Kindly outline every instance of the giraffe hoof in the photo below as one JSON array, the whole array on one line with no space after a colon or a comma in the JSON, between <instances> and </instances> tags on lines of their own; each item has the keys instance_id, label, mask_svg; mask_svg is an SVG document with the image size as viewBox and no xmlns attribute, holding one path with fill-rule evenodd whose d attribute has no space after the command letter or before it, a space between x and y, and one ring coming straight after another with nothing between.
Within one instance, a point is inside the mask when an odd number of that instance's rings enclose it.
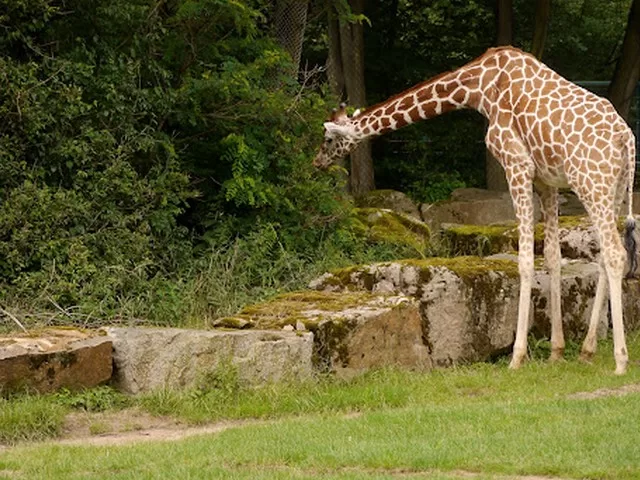
<instances>
[{"instance_id":1,"label":"giraffe hoof","mask_svg":"<svg viewBox=\"0 0 640 480\"><path fill-rule=\"evenodd\" d=\"M515 370L519 369L522 365L523 361L522 358L518 359L514 358L513 357L509 365L509 369L514 370Z\"/></svg>"},{"instance_id":2,"label":"giraffe hoof","mask_svg":"<svg viewBox=\"0 0 640 480\"><path fill-rule=\"evenodd\" d=\"M564 359L564 348L559 348L557 349L553 349L550 355L549 360L551 362L556 362L563 361Z\"/></svg>"},{"instance_id":3,"label":"giraffe hoof","mask_svg":"<svg viewBox=\"0 0 640 480\"><path fill-rule=\"evenodd\" d=\"M582 350L579 357L579 360L584 363L591 364L595 353L590 351Z\"/></svg>"},{"instance_id":4,"label":"giraffe hoof","mask_svg":"<svg viewBox=\"0 0 640 480\"><path fill-rule=\"evenodd\" d=\"M627 364L625 363L616 366L615 375L622 375L626 374L627 366Z\"/></svg>"},{"instance_id":5,"label":"giraffe hoof","mask_svg":"<svg viewBox=\"0 0 640 480\"><path fill-rule=\"evenodd\" d=\"M519 369L522 365L522 364L525 359L527 354L526 349L514 349L512 356L512 359L508 367L513 370Z\"/></svg>"}]
</instances>

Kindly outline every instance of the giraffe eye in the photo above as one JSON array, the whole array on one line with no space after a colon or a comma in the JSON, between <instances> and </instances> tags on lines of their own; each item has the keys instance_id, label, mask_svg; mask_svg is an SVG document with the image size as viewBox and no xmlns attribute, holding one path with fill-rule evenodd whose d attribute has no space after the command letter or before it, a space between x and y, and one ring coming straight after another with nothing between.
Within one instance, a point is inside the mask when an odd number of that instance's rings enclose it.
<instances>
[{"instance_id":1,"label":"giraffe eye","mask_svg":"<svg viewBox=\"0 0 640 480\"><path fill-rule=\"evenodd\" d=\"M333 142L333 138L328 138L327 141L328 144L331 144Z\"/></svg>"}]
</instances>

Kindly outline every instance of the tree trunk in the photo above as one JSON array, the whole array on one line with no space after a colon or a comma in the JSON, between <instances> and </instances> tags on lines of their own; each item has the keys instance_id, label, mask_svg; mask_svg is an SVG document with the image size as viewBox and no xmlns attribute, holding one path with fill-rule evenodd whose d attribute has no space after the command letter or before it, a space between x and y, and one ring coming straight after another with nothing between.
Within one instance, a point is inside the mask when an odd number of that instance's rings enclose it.
<instances>
[{"instance_id":1,"label":"tree trunk","mask_svg":"<svg viewBox=\"0 0 640 480\"><path fill-rule=\"evenodd\" d=\"M497 0L497 11L496 15L497 23L497 33L496 44L499 46L511 45L513 41L513 7L512 0Z\"/></svg>"},{"instance_id":2,"label":"tree trunk","mask_svg":"<svg viewBox=\"0 0 640 480\"><path fill-rule=\"evenodd\" d=\"M637 84L640 78L640 0L634 0L631 6L621 54L617 62L613 77L609 89L609 98L620 114L628 121L631 104ZM636 115L640 115L639 111Z\"/></svg>"},{"instance_id":3,"label":"tree trunk","mask_svg":"<svg viewBox=\"0 0 640 480\"><path fill-rule=\"evenodd\" d=\"M331 9L329 12L328 24L329 44L329 52L327 64L327 74L331 90L338 98L343 99L345 91L345 80L344 75L341 49L340 30L338 18Z\"/></svg>"},{"instance_id":4,"label":"tree trunk","mask_svg":"<svg viewBox=\"0 0 640 480\"><path fill-rule=\"evenodd\" d=\"M551 7L551 0L537 0L535 14L535 22L531 53L540 60L543 53L548 30Z\"/></svg>"},{"instance_id":5,"label":"tree trunk","mask_svg":"<svg viewBox=\"0 0 640 480\"><path fill-rule=\"evenodd\" d=\"M498 46L512 45L513 39L513 9L512 0L497 0L496 22L497 26L497 33L496 42ZM507 191L508 187L505 175L504 170L497 160L491 154L488 150L486 150L485 161L485 169L487 189L498 191Z\"/></svg>"},{"instance_id":6,"label":"tree trunk","mask_svg":"<svg viewBox=\"0 0 640 480\"><path fill-rule=\"evenodd\" d=\"M340 39L342 66L348 104L357 107L366 107L366 94L364 76L364 48L363 27L362 23L349 23L345 21L340 21ZM351 154L350 184L351 192L355 195L360 195L375 188L373 166L370 142L365 139ZM350 0L349 4L354 14L361 14L364 10L364 0Z\"/></svg>"}]
</instances>

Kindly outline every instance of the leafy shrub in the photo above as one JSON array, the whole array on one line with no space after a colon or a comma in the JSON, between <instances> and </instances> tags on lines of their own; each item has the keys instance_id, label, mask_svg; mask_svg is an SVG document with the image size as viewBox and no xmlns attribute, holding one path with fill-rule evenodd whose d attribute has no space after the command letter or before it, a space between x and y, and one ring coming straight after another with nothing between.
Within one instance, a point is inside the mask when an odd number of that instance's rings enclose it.
<instances>
[{"instance_id":1,"label":"leafy shrub","mask_svg":"<svg viewBox=\"0 0 640 480\"><path fill-rule=\"evenodd\" d=\"M68 390L63 390L52 395L56 403L75 409L91 412L100 412L125 407L131 404L131 399L123 394L107 386L103 386L76 392L72 392Z\"/></svg>"},{"instance_id":2,"label":"leafy shrub","mask_svg":"<svg viewBox=\"0 0 640 480\"><path fill-rule=\"evenodd\" d=\"M57 0L0 0L4 28L0 33L0 113L4 119L0 135L0 300L38 319L37 312L55 309L54 322L76 322L88 327L105 320L162 324L199 323L283 290L302 287L321 270L347 262L398 255L396 246L370 244L353 233L349 219L351 206L338 176L316 172L309 161L320 141L322 120L328 109L319 89L302 88L293 74L290 59L272 39L266 21L271 1L181 0L159 4L145 0L67 0L63 9Z\"/></svg>"}]
</instances>

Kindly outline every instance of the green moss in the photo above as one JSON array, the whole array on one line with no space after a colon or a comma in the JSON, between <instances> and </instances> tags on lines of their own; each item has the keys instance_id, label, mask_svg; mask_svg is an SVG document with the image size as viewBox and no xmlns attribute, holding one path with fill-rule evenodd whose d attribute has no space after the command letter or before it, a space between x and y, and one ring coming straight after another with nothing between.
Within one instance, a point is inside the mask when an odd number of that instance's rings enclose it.
<instances>
[{"instance_id":1,"label":"green moss","mask_svg":"<svg viewBox=\"0 0 640 480\"><path fill-rule=\"evenodd\" d=\"M587 227L591 224L590 220L588 216L559 216L559 227L569 229L583 227L581 228Z\"/></svg>"},{"instance_id":2,"label":"green moss","mask_svg":"<svg viewBox=\"0 0 640 480\"><path fill-rule=\"evenodd\" d=\"M287 325L295 326L298 321L302 322L308 330L315 331L320 320L309 319L303 312L310 310L315 310L327 312L338 312L345 309L359 306L371 301L375 297L367 292L347 293L322 292L309 290L280 295L269 301L253 305L247 306L232 318L249 322L253 328L270 329L281 329ZM224 326L231 327L232 323Z\"/></svg>"},{"instance_id":3,"label":"green moss","mask_svg":"<svg viewBox=\"0 0 640 480\"><path fill-rule=\"evenodd\" d=\"M401 265L409 265L417 267L423 270L435 267L443 267L448 269L455 273L462 279L470 279L487 273L490 271L496 271L505 273L508 277L518 277L519 273L517 263L510 260L490 259L478 256L460 256L462 257L444 258L438 257L420 260L415 259L400 260Z\"/></svg>"},{"instance_id":4,"label":"green moss","mask_svg":"<svg viewBox=\"0 0 640 480\"><path fill-rule=\"evenodd\" d=\"M360 280L364 285L364 290L371 290L375 280L373 274L365 270L367 266L358 265L339 269L331 270L330 272L332 276L330 284L342 287L348 289L352 289L353 285L351 280L352 274L357 273Z\"/></svg>"},{"instance_id":5,"label":"green moss","mask_svg":"<svg viewBox=\"0 0 640 480\"><path fill-rule=\"evenodd\" d=\"M354 213L355 218L353 223L356 227L356 231L363 233L370 240L376 242L384 242L401 245L405 245L412 248L421 255L430 244L431 232L428 226L424 223L409 216L400 213L385 209L375 208L355 208Z\"/></svg>"},{"instance_id":6,"label":"green moss","mask_svg":"<svg viewBox=\"0 0 640 480\"><path fill-rule=\"evenodd\" d=\"M254 328L279 330L288 325L296 327L299 321L304 324L305 329L314 333L313 354L312 359L317 371L328 371L334 367L337 362L344 366L348 365L349 361L348 354L347 338L357 320L329 314L357 307L371 302L380 296L364 292L331 293L310 290L283 294L270 301L246 307L231 320L247 322ZM317 310L317 314L308 317L304 312ZM234 322L230 322L227 326L232 326Z\"/></svg>"},{"instance_id":7,"label":"green moss","mask_svg":"<svg viewBox=\"0 0 640 480\"><path fill-rule=\"evenodd\" d=\"M518 251L518 229L516 223L509 224L485 226L481 225L450 225L444 228L442 234L444 239L449 243L451 251L454 255L477 255L484 256L499 253ZM591 224L587 216L560 216L559 221L559 228L566 229L573 229L586 228ZM544 246L544 223L536 223L534 231L534 250L537 255L542 255Z\"/></svg>"},{"instance_id":8,"label":"green moss","mask_svg":"<svg viewBox=\"0 0 640 480\"><path fill-rule=\"evenodd\" d=\"M510 225L491 226L469 225L450 225L443 229L442 236L449 243L451 252L455 255L478 255L482 256L509 251L513 251L517 250L518 242L518 233L516 224Z\"/></svg>"},{"instance_id":9,"label":"green moss","mask_svg":"<svg viewBox=\"0 0 640 480\"><path fill-rule=\"evenodd\" d=\"M234 330L251 328L254 326L252 322L244 318L236 317L224 317L215 320L214 324L215 328L219 328L234 329Z\"/></svg>"}]
</instances>

